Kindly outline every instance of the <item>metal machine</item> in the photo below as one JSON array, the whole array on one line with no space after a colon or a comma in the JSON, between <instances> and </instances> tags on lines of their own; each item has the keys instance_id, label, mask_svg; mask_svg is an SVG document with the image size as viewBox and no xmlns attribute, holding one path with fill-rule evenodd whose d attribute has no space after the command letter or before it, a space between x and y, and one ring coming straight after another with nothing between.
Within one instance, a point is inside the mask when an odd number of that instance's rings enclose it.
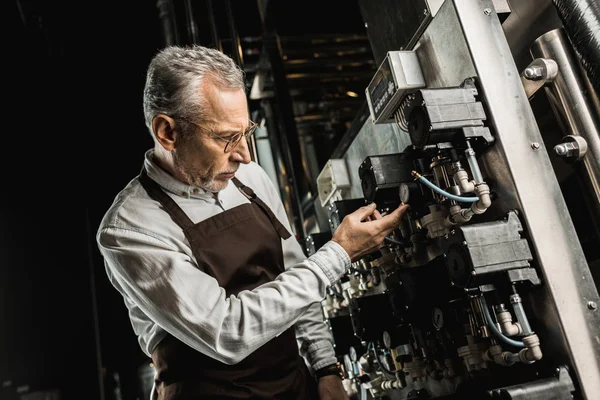
<instances>
[{"instance_id":1,"label":"metal machine","mask_svg":"<svg viewBox=\"0 0 600 400\"><path fill-rule=\"evenodd\" d=\"M538 5L534 29L524 23L508 2L487 0L403 1L362 1L360 6L379 67L365 91L370 114L342 151L326 164L318 179L320 205L327 220L320 233L307 238L309 254L328 239L345 216L364 204L374 201L382 214L404 202L411 206L400 227L389 236L379 250L355 262L343 278L330 287L322 306L346 375L344 385L353 399L600 399L600 301L592 270L600 240L598 235L600 200L600 151L598 83L594 62L599 57L598 3L586 2L519 2L520 11ZM582 191L575 196L582 203L567 202L564 187L569 176L577 176ZM586 49L574 45L576 29L588 31ZM583 12L576 27L563 24L579 10ZM585 229L574 223L576 213L584 213ZM549 103L537 103L536 94L545 94ZM545 131L560 132L558 140Z\"/></svg>"}]
</instances>

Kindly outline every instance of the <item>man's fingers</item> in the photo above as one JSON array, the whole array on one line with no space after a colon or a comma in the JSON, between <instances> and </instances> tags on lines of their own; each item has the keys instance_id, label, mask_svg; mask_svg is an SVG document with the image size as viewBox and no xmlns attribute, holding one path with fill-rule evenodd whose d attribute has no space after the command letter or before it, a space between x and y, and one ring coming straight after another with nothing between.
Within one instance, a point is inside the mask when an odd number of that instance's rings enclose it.
<instances>
[{"instance_id":1,"label":"man's fingers","mask_svg":"<svg viewBox=\"0 0 600 400\"><path fill-rule=\"evenodd\" d=\"M371 217L372 220L377 220L382 218L382 216L380 212L376 209L375 209Z\"/></svg>"},{"instance_id":2,"label":"man's fingers","mask_svg":"<svg viewBox=\"0 0 600 400\"><path fill-rule=\"evenodd\" d=\"M360 221L363 221L373 214L373 212L376 208L376 203L372 203L370 204L359 208L353 213L356 214Z\"/></svg>"},{"instance_id":3,"label":"man's fingers","mask_svg":"<svg viewBox=\"0 0 600 400\"><path fill-rule=\"evenodd\" d=\"M402 204L392 212L382 217L376 222L382 225L380 225L383 230L391 231L397 228L400 224L403 216L406 212L408 210L409 206L405 204Z\"/></svg>"},{"instance_id":4,"label":"man's fingers","mask_svg":"<svg viewBox=\"0 0 600 400\"><path fill-rule=\"evenodd\" d=\"M393 211L390 215L394 217L397 221L398 225L401 221L403 216L409 208L409 205L403 203Z\"/></svg>"}]
</instances>

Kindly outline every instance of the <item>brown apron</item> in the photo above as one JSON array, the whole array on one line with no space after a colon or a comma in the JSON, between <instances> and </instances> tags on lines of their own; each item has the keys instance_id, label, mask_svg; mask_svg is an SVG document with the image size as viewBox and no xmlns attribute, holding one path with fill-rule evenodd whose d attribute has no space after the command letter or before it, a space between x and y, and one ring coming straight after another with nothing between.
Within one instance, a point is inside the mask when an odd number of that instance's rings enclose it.
<instances>
[{"instance_id":1,"label":"brown apron","mask_svg":"<svg viewBox=\"0 0 600 400\"><path fill-rule=\"evenodd\" d=\"M310 400L318 398L316 384L299 353L293 326L259 348L236 365L227 365L198 352L169 334L157 345L152 354L152 359L156 369L155 388L159 400L220 399L277 399ZM189 218L170 196L165 193L156 182L149 178L144 169L140 176L140 182L152 198L158 201L184 231L200 269L215 278L228 295L236 295L243 290L250 290L273 279L285 269L280 238L290 238L290 234L264 202L257 197L253 191L234 178L233 182L244 195L251 200L249 204L243 204L195 224Z\"/></svg>"}]
</instances>

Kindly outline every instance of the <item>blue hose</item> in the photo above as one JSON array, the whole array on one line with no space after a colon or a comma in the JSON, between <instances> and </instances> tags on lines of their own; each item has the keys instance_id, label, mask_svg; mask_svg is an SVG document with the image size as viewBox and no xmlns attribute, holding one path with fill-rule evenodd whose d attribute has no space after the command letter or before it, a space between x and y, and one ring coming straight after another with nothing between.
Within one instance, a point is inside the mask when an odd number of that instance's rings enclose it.
<instances>
[{"instance_id":1,"label":"blue hose","mask_svg":"<svg viewBox=\"0 0 600 400\"><path fill-rule=\"evenodd\" d=\"M412 171L412 173L416 178L427 186L441 195L449 199L454 200L458 202L471 202L471 203L479 201L479 196L470 196L468 197L458 196L445 191L434 184L427 179L423 176L419 174L415 171Z\"/></svg>"},{"instance_id":2,"label":"blue hose","mask_svg":"<svg viewBox=\"0 0 600 400\"><path fill-rule=\"evenodd\" d=\"M496 326L492 318L487 306L484 296L481 296L481 301L484 314L485 318L487 322L488 326L499 339L505 343L511 346L525 348L525 344L521 341L514 340L504 335Z\"/></svg>"}]
</instances>

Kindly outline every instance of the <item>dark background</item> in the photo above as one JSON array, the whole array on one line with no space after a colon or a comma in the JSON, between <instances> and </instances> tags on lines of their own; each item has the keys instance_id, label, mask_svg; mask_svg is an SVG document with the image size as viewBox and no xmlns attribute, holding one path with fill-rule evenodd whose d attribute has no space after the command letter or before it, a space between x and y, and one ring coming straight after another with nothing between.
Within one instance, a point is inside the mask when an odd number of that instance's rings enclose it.
<instances>
[{"instance_id":1,"label":"dark background","mask_svg":"<svg viewBox=\"0 0 600 400\"><path fill-rule=\"evenodd\" d=\"M99 221L119 190L140 171L144 151L153 144L144 125L141 102L146 66L157 49L165 44L155 1L129 2L7 1L8 31L1 51L4 70L3 89L2 154L0 158L1 193L0 218L0 400L19 399L18 393L53 392L55 397L48 398L97 400L113 398L111 377L118 372L122 399L133 400L146 395L140 387L140 369L149 365L133 334L122 299L107 280L94 238ZM357 3L352 2L330 2L328 6L315 1L306 1L301 4L278 6L280 29L291 35L312 31L364 33ZM256 36L262 31L255 1L231 1L240 35ZM107 377L105 389L101 389L103 369ZM343 3L345 20L338 16Z\"/></svg>"},{"instance_id":2,"label":"dark background","mask_svg":"<svg viewBox=\"0 0 600 400\"><path fill-rule=\"evenodd\" d=\"M1 164L2 192L0 258L2 265L0 283L1 306L0 315L0 400L17 398L14 392L59 391L62 399L100 399L101 371L119 372L124 383L132 379L145 359L132 332L123 303L107 280L93 237L102 214L116 193L141 167L142 151L152 143L143 124L141 104L145 65L160 44L160 31L154 2L140 2L130 9L113 2L13 1L8 5L13 29L5 39L8 46L3 48L3 63L11 72L5 75L4 84L11 95L4 97L5 139ZM132 389L123 388L124 399L135 399Z\"/></svg>"}]
</instances>

